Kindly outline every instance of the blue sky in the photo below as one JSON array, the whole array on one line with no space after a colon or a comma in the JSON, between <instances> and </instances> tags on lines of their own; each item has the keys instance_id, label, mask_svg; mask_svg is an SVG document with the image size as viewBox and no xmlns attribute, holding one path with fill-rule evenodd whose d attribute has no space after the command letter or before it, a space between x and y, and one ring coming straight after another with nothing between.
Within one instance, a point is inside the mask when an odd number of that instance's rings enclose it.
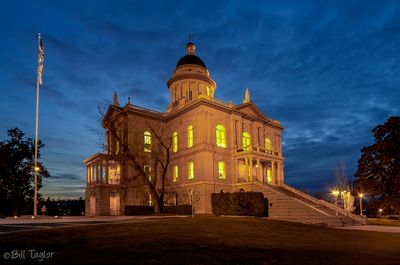
<instances>
[{"instance_id":1,"label":"blue sky","mask_svg":"<svg viewBox=\"0 0 400 265\"><path fill-rule=\"evenodd\" d=\"M45 48L44 81L40 96L40 137L46 145L43 151L43 161L53 176L46 181L42 191L44 196L63 197L78 197L84 195L85 175L84 159L100 150L97 106L111 104L114 90L118 92L120 102L125 103L129 95L133 104L164 111L169 99L166 82L172 73L178 60L185 54L184 47L190 33L196 34L197 55L203 59L217 84L216 98L241 103L245 87L249 87L253 100L267 116L281 121L286 128L284 134L285 177L288 184L312 193L325 190L333 183L335 166L346 163L348 177L353 177L361 147L372 143L371 129L394 115L399 115L400 104L400 3L396 1L193 1L0 1L0 85L2 96L0 100L0 139L5 139L8 128L17 126L34 138L35 90L37 59L37 33L41 31Z\"/></svg>"}]
</instances>

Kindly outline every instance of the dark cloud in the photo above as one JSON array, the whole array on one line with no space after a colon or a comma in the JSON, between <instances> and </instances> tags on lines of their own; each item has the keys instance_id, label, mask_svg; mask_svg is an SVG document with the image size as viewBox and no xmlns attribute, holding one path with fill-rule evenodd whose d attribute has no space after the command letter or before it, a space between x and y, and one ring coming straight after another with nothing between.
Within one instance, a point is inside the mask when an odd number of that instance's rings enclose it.
<instances>
[{"instance_id":1,"label":"dark cloud","mask_svg":"<svg viewBox=\"0 0 400 265\"><path fill-rule=\"evenodd\" d=\"M197 54L203 59L217 83L216 97L228 102L241 103L246 86L250 88L252 99L267 116L281 121L285 128L283 142L287 183L310 192L326 189L332 181L334 169L341 162L346 163L349 178L353 176L361 147L370 144L372 140L370 130L391 116L399 114L400 90L400 21L398 17L400 6L397 1L349 1L345 3L316 1L254 2L250 6L239 2L215 1L189 2L176 6L168 1L161 1L156 4L116 3L109 1L59 2L27 3L22 11L17 3L0 3L1 26L0 33L4 37L0 45L0 88L2 92L0 122L8 127L21 126L30 136L34 135L34 111L37 56L36 32L42 31L45 49L44 85L41 89L40 122L40 136L46 143L42 158L55 177L44 187L45 193L60 196L82 196L85 170L81 160L101 150L98 140L100 128L97 106L108 106L112 101L113 92L117 91L120 103L125 104L129 95L134 104L163 111L170 100L166 82L173 72L177 61L185 54L184 47L189 33L196 33Z\"/></svg>"}]
</instances>

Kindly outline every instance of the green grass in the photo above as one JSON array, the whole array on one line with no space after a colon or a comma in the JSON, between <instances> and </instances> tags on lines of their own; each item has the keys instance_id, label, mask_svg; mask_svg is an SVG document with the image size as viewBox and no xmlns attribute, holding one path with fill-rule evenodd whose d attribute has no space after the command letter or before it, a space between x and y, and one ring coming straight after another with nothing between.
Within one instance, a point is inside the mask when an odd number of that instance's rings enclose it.
<instances>
[{"instance_id":1,"label":"green grass","mask_svg":"<svg viewBox=\"0 0 400 265\"><path fill-rule=\"evenodd\" d=\"M370 225L375 225L392 226L400 226L400 220L392 220L386 219L372 218L368 218L368 221Z\"/></svg>"},{"instance_id":2,"label":"green grass","mask_svg":"<svg viewBox=\"0 0 400 265\"><path fill-rule=\"evenodd\" d=\"M65 227L7 234L0 235L0 248L3 252L15 249L32 249L54 251L54 257L51 261L52 264L211 264L372 264L400 264L400 234L344 230L249 217L230 218L226 217L198 217L194 218L167 219L155 221L91 225L75 227ZM23 264L20 259L18 264ZM2 259L0 264L4 264Z\"/></svg>"}]
</instances>

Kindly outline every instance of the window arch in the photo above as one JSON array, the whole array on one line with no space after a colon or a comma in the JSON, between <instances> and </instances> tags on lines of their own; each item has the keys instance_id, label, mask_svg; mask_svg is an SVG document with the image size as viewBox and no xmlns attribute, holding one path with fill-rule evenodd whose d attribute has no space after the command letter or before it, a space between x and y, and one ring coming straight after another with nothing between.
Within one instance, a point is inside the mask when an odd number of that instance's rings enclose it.
<instances>
[{"instance_id":1,"label":"window arch","mask_svg":"<svg viewBox=\"0 0 400 265\"><path fill-rule=\"evenodd\" d=\"M226 148L226 134L225 127L223 125L219 124L216 127L216 144L219 148L220 147Z\"/></svg>"},{"instance_id":2,"label":"window arch","mask_svg":"<svg viewBox=\"0 0 400 265\"><path fill-rule=\"evenodd\" d=\"M272 153L272 140L271 142L270 138L266 137L268 138L265 138L264 143L265 152L270 153Z\"/></svg>"},{"instance_id":3,"label":"window arch","mask_svg":"<svg viewBox=\"0 0 400 265\"><path fill-rule=\"evenodd\" d=\"M193 146L193 126L191 125L189 125L187 130L188 136L188 148L194 147Z\"/></svg>"},{"instance_id":4,"label":"window arch","mask_svg":"<svg viewBox=\"0 0 400 265\"><path fill-rule=\"evenodd\" d=\"M144 152L151 152L151 148L152 140L151 133L149 131L145 131L144 134Z\"/></svg>"},{"instance_id":5,"label":"window arch","mask_svg":"<svg viewBox=\"0 0 400 265\"><path fill-rule=\"evenodd\" d=\"M244 150L250 150L251 141L251 137L249 133L246 130L244 133L243 131L242 138L242 146Z\"/></svg>"},{"instance_id":6,"label":"window arch","mask_svg":"<svg viewBox=\"0 0 400 265\"><path fill-rule=\"evenodd\" d=\"M172 149L173 153L177 152L178 150L178 135L176 131L173 133L172 140Z\"/></svg>"}]
</instances>

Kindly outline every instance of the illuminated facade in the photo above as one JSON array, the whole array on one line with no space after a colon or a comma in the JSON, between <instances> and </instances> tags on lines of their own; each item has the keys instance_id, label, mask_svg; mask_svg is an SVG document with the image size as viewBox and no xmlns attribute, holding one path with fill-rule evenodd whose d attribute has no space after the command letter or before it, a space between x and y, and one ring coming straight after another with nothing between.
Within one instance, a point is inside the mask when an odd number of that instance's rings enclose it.
<instances>
[{"instance_id":1,"label":"illuminated facade","mask_svg":"<svg viewBox=\"0 0 400 265\"><path fill-rule=\"evenodd\" d=\"M103 127L107 129L107 123L112 123L116 126L118 135L132 148L144 158L143 167L150 178L156 177L157 173L151 163L152 158L151 153L158 144L148 127L158 128L171 137L171 156L167 176L165 200L171 204L190 204L189 193L193 189L195 213L211 213L211 193L223 191L228 192L237 191L249 184L257 183L260 187L267 186L282 186L284 182L284 163L281 142L283 126L279 122L264 115L251 100L249 90L245 89L243 103L239 105L223 102L215 98L216 84L202 60L195 55L196 46L189 42L186 47L187 54L180 59L171 77L167 82L170 96L170 103L165 112L158 112L142 108L129 102L124 106L120 106L115 94L113 103L109 108L103 122ZM128 165L113 160L111 154L119 153L121 146L107 130L107 152L103 154L96 154L84 161L87 167L86 214L92 215L123 214L125 205L150 205L152 200L146 185L135 184L128 190L122 191L125 177L134 175L134 170Z\"/></svg>"}]
</instances>

